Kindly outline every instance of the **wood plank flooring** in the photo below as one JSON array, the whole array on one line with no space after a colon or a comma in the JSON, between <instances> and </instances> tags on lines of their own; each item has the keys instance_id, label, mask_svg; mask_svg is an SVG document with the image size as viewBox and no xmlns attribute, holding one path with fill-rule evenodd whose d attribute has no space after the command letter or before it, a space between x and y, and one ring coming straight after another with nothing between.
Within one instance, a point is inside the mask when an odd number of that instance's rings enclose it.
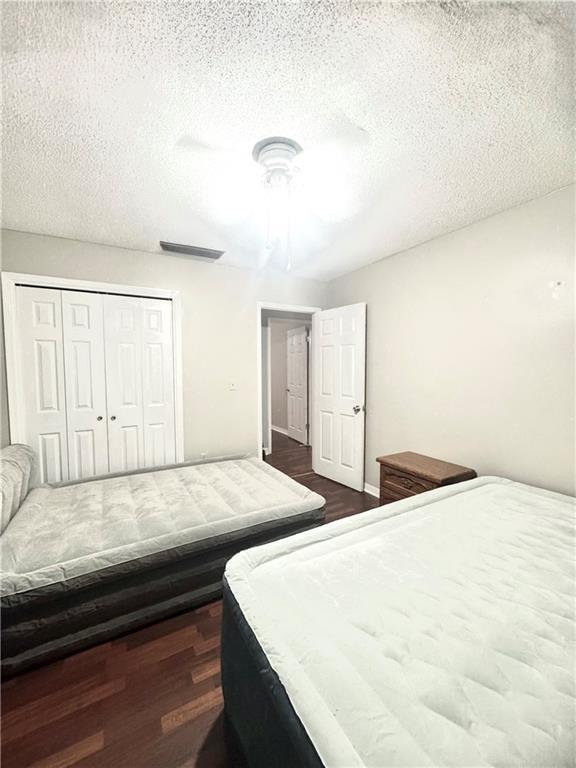
<instances>
[{"instance_id":1,"label":"wood plank flooring","mask_svg":"<svg viewBox=\"0 0 576 768\"><path fill-rule=\"evenodd\" d=\"M161 622L10 680L2 686L2 714L1 755L3 768L199 768L233 768L227 763L222 726L222 695L220 685L220 601ZM311 450L274 431L272 454L266 459L274 466L325 497L328 521L354 514L379 505L377 499L351 490L313 474L311 467Z\"/></svg>"}]
</instances>

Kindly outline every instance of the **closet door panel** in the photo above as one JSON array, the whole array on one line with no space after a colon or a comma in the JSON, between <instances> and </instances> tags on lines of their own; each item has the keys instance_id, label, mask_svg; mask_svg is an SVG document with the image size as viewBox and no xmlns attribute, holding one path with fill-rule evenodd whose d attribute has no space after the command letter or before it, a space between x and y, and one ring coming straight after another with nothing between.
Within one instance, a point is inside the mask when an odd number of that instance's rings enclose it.
<instances>
[{"instance_id":1,"label":"closet door panel","mask_svg":"<svg viewBox=\"0 0 576 768\"><path fill-rule=\"evenodd\" d=\"M19 328L19 370L25 408L24 441L36 450L38 458L38 476L35 480L52 483L68 480L68 456L62 324L61 291L57 290L17 286L17 308Z\"/></svg>"},{"instance_id":2,"label":"closet door panel","mask_svg":"<svg viewBox=\"0 0 576 768\"><path fill-rule=\"evenodd\" d=\"M142 393L142 299L134 297L113 295L104 295L106 378L108 421L109 465L111 472L130 471L144 466L143 401Z\"/></svg>"},{"instance_id":3,"label":"closet door panel","mask_svg":"<svg viewBox=\"0 0 576 768\"><path fill-rule=\"evenodd\" d=\"M143 317L142 347L143 353L143 364L142 368L143 384L145 466L150 467L173 463L176 461L175 451L174 377L173 360L172 302L160 299L142 299Z\"/></svg>"},{"instance_id":4,"label":"closet door panel","mask_svg":"<svg viewBox=\"0 0 576 768\"><path fill-rule=\"evenodd\" d=\"M108 452L104 350L103 301L100 294L66 291L62 291L62 303L68 434L69 471L71 480L78 480L108 472Z\"/></svg>"}]
</instances>

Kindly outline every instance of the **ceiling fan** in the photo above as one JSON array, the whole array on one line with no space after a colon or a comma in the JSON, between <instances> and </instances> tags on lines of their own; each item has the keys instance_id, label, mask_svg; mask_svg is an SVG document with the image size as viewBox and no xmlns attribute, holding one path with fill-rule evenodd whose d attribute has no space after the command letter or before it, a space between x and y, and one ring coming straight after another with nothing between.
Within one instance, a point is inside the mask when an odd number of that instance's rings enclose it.
<instances>
[{"instance_id":1,"label":"ceiling fan","mask_svg":"<svg viewBox=\"0 0 576 768\"><path fill-rule=\"evenodd\" d=\"M307 154L318 151L322 151L327 145L333 147L337 145L344 149L350 149L365 145L370 142L370 135L368 131L343 114L337 114L324 121L319 130L313 128L306 130L306 150ZM234 153L238 151L229 146L215 146L192 133L182 134L175 144L175 149L180 152L189 153L219 153L223 154Z\"/></svg>"},{"instance_id":2,"label":"ceiling fan","mask_svg":"<svg viewBox=\"0 0 576 768\"><path fill-rule=\"evenodd\" d=\"M271 136L258 141L252 149L252 158L261 168L261 179L266 191L267 222L265 244L260 262L262 266L273 256L290 270L292 262L290 247L290 197L292 182L296 175L302 175L300 182L317 181L319 175L325 175L327 166L333 172L338 166L343 156L367 145L371 138L367 130L357 125L344 115L337 115L329 121L320 133L311 131L305 149L295 140L281 136ZM242 152L237 148L213 146L191 134L183 134L176 143L175 148L178 152L213 160L217 163L224 163L229 167L237 164L240 173L249 156L249 148Z\"/></svg>"}]
</instances>

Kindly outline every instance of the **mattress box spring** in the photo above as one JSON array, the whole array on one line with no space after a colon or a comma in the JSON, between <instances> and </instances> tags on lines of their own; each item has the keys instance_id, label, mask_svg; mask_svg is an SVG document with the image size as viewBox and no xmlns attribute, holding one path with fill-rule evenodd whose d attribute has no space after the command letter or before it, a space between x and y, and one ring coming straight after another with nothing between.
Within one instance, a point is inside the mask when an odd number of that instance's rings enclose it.
<instances>
[{"instance_id":1,"label":"mattress box spring","mask_svg":"<svg viewBox=\"0 0 576 768\"><path fill-rule=\"evenodd\" d=\"M323 768L323 764L290 701L283 686L249 625L225 579L223 584L222 651L221 675L225 701L225 730L227 746L232 765L236 768L315 768Z\"/></svg>"}]
</instances>

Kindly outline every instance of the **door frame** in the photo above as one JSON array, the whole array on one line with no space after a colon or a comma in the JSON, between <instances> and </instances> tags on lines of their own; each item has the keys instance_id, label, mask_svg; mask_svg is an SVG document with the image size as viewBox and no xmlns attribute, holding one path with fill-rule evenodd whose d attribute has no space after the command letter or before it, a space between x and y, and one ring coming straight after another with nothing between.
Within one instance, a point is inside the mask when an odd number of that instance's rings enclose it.
<instances>
[{"instance_id":1,"label":"door frame","mask_svg":"<svg viewBox=\"0 0 576 768\"><path fill-rule=\"evenodd\" d=\"M176 462L184 462L183 396L182 373L182 311L180 291L96 281L76 279L25 273L3 272L1 276L8 403L8 414L11 443L25 442L24 420L23 416L24 410L21 395L19 366L17 362L18 330L16 315L17 304L16 289L20 285L66 290L166 299L172 301L172 324L174 356L173 361L174 377Z\"/></svg>"},{"instance_id":2,"label":"door frame","mask_svg":"<svg viewBox=\"0 0 576 768\"><path fill-rule=\"evenodd\" d=\"M257 380L257 454L258 458L262 458L263 444L262 434L263 424L263 411L264 405L263 401L262 380L262 315L264 311L273 311L286 312L304 315L310 315L322 310L322 307L314 306L307 306L287 304L282 304L270 302L257 302L256 323L256 332L257 348L256 352ZM268 400L266 405L269 415L271 412L271 395L270 386L268 386ZM269 419L268 429L269 435L269 444L271 448L271 424ZM270 344L270 337L268 333L268 344ZM270 362L269 356L267 361Z\"/></svg>"},{"instance_id":3,"label":"door frame","mask_svg":"<svg viewBox=\"0 0 576 768\"><path fill-rule=\"evenodd\" d=\"M262 387L262 383L265 375L266 379L266 394L267 432L266 439L262 438L262 452L266 455L271 454L272 444L272 413L271 380L272 371L271 360L271 351L272 347L271 340L271 329L269 324L266 326L261 326L260 332L261 340L261 348L260 353L262 365L264 361L263 354L265 344L266 350L266 370L262 370L262 375L258 376L261 388L261 400L262 406L259 410L262 424L261 433L263 435L263 424L264 402L265 395Z\"/></svg>"}]
</instances>

